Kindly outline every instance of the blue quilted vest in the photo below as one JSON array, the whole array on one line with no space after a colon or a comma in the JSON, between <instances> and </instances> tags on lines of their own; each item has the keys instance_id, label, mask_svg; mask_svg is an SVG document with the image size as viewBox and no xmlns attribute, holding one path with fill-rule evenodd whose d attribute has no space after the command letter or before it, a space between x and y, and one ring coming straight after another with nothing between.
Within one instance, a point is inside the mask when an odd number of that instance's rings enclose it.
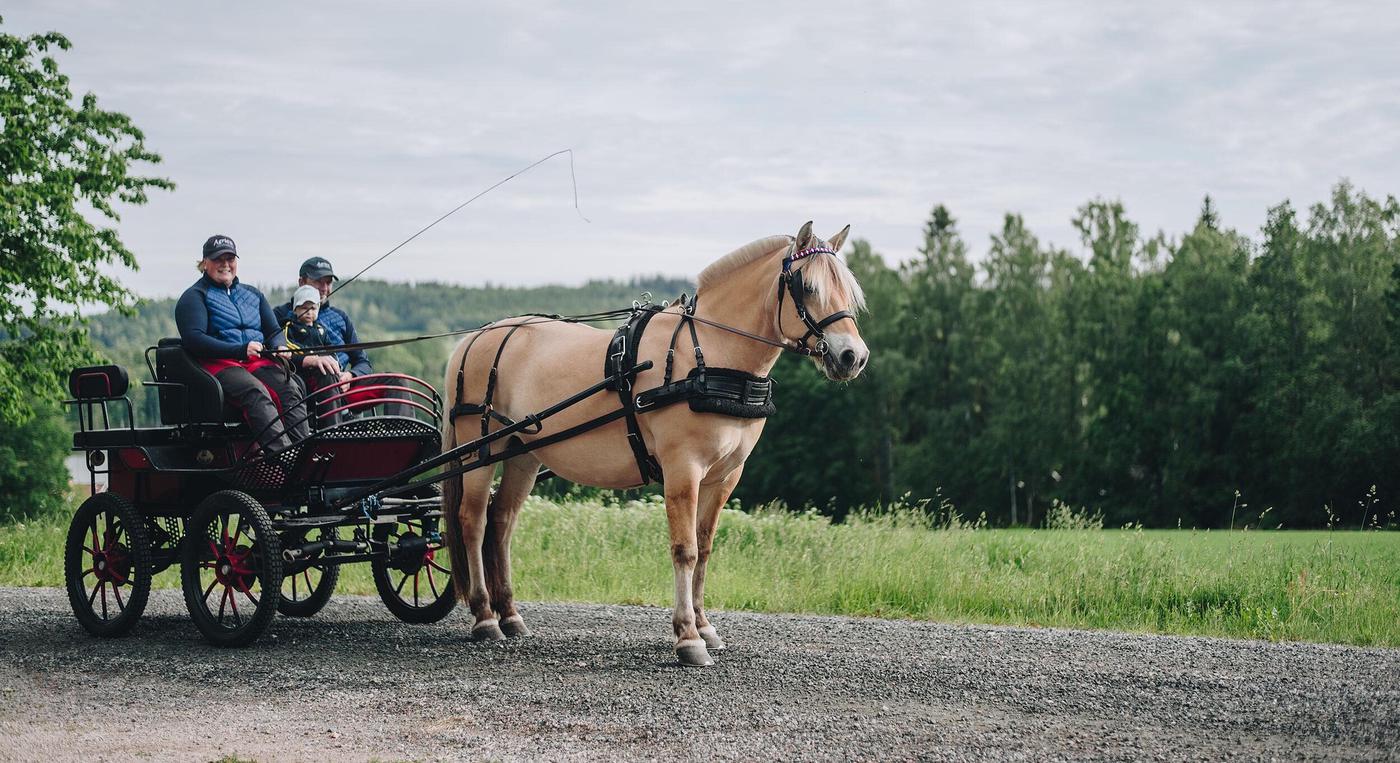
<instances>
[{"instance_id":1,"label":"blue quilted vest","mask_svg":"<svg viewBox=\"0 0 1400 763\"><path fill-rule=\"evenodd\" d=\"M205 302L209 317L208 332L221 341L246 345L249 341L267 342L261 329L260 303L260 293L250 287L242 286L236 278L233 285L227 289L211 283L204 289Z\"/></svg>"},{"instance_id":2,"label":"blue quilted vest","mask_svg":"<svg viewBox=\"0 0 1400 763\"><path fill-rule=\"evenodd\" d=\"M326 329L326 345L341 345L347 343L347 321L344 312L327 304L322 307L322 309L317 321ZM339 352L335 355L342 368L348 367L350 363L349 355L344 352Z\"/></svg>"}]
</instances>

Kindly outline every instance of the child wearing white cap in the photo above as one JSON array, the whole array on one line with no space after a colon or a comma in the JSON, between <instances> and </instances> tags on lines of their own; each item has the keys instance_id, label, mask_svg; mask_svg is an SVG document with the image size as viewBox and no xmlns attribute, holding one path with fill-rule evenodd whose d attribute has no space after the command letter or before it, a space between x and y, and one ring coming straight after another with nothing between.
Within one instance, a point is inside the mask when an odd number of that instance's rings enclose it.
<instances>
[{"instance_id":1,"label":"child wearing white cap","mask_svg":"<svg viewBox=\"0 0 1400 763\"><path fill-rule=\"evenodd\" d=\"M320 304L320 294L314 286L304 285L297 288L293 295L292 302L294 320L288 323L284 328L289 344L294 347L318 347L327 345L326 329L317 322Z\"/></svg>"},{"instance_id":2,"label":"child wearing white cap","mask_svg":"<svg viewBox=\"0 0 1400 763\"><path fill-rule=\"evenodd\" d=\"M326 328L317 321L321 302L320 293L313 285L302 285L296 289L291 300L292 310L292 319L282 326L287 345L295 349L321 347L330 345ZM334 355L307 355L301 357L300 366L301 374L308 387L313 393L340 382L338 373L328 373L323 367L324 359L329 359L334 364ZM323 400L332 393L317 396ZM331 407L340 407L333 402Z\"/></svg>"}]
</instances>

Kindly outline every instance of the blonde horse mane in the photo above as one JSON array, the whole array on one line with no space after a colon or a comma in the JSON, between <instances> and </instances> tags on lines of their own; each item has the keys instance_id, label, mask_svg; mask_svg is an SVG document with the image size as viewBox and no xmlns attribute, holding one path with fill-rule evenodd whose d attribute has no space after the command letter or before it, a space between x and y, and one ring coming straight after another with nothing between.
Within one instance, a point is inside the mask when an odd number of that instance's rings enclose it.
<instances>
[{"instance_id":1,"label":"blonde horse mane","mask_svg":"<svg viewBox=\"0 0 1400 763\"><path fill-rule=\"evenodd\" d=\"M721 279L735 270L756 260L771 254L780 247L790 247L794 237L783 235L776 235L758 239L737 249L715 261L702 270L697 279L697 289L703 289Z\"/></svg>"},{"instance_id":2,"label":"blonde horse mane","mask_svg":"<svg viewBox=\"0 0 1400 763\"><path fill-rule=\"evenodd\" d=\"M862 312L865 308L865 300L862 288L851 271L839 257L826 257L812 256L797 262L796 269L802 269L807 283L817 292L827 292L834 287L849 297L849 302L853 312ZM756 240L739 248L715 261L702 270L697 279L697 291L706 289L709 285L717 285L719 281L736 270L754 261L771 255L779 249L789 247L794 240L792 236L776 235Z\"/></svg>"}]
</instances>

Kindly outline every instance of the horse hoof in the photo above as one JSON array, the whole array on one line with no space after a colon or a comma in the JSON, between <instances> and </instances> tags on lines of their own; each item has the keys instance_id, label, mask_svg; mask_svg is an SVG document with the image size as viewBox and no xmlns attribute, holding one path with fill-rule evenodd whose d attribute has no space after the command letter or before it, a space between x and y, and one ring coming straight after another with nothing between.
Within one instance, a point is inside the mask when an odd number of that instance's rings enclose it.
<instances>
[{"instance_id":1,"label":"horse hoof","mask_svg":"<svg viewBox=\"0 0 1400 763\"><path fill-rule=\"evenodd\" d=\"M717 632L716 628L712 624L699 629L699 634L703 640L708 649L714 651L722 651L726 649L727 645Z\"/></svg>"},{"instance_id":2,"label":"horse hoof","mask_svg":"<svg viewBox=\"0 0 1400 763\"><path fill-rule=\"evenodd\" d=\"M506 618L500 621L500 630L505 636L509 637L528 636L531 632L524 622L522 617L518 614Z\"/></svg>"},{"instance_id":3,"label":"horse hoof","mask_svg":"<svg viewBox=\"0 0 1400 763\"><path fill-rule=\"evenodd\" d=\"M678 642L675 650L681 665L688 667L700 667L713 665L713 661L709 655L703 640L699 639L691 639Z\"/></svg>"},{"instance_id":4,"label":"horse hoof","mask_svg":"<svg viewBox=\"0 0 1400 763\"><path fill-rule=\"evenodd\" d=\"M474 625L471 632L472 639L476 641L500 641L505 639L505 635L495 619L478 622Z\"/></svg>"}]
</instances>

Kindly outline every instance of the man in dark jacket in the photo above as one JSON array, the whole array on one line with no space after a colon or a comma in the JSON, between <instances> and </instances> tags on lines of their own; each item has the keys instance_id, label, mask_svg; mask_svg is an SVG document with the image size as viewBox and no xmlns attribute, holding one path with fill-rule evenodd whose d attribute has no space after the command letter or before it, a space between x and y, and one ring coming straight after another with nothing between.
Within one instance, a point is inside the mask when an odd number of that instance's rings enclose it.
<instances>
[{"instance_id":1,"label":"man in dark jacket","mask_svg":"<svg viewBox=\"0 0 1400 763\"><path fill-rule=\"evenodd\" d=\"M347 313L329 303L328 298L338 277L334 273L331 263L323 257L312 257L303 262L299 272L298 285L315 287L323 299L317 320L325 329L326 345L356 344L360 342L353 323ZM341 382L353 381L375 372L364 350L353 349L322 357L327 367L319 370L327 374L338 374ZM291 301L275 308L275 316L279 327L296 321ZM390 415L411 415L410 407L403 405L388 405ZM409 392L395 390L386 392L383 397L407 400ZM403 386L398 379L373 380L374 385ZM303 364L316 362L314 357L309 357Z\"/></svg>"}]
</instances>

